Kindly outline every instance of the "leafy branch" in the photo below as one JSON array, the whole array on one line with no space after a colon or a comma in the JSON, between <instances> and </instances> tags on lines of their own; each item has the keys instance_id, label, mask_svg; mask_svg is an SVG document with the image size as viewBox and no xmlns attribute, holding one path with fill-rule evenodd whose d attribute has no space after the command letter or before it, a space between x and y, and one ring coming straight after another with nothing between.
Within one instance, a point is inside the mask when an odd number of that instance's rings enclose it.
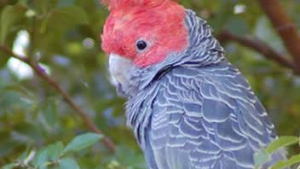
<instances>
[{"instance_id":1,"label":"leafy branch","mask_svg":"<svg viewBox=\"0 0 300 169\"><path fill-rule=\"evenodd\" d=\"M81 118L90 130L98 134L103 134L103 132L99 129L97 127L92 120L88 117L87 113L75 104L75 103L69 94L62 89L59 84L46 74L45 70L40 66L33 60L26 56L21 56L15 53L9 48L4 45L0 44L0 50L4 52L9 55L9 56L17 59L29 65L39 77L45 81L56 91L61 94L64 99L67 103ZM116 147L112 141L109 138L105 137L102 140L103 144L112 152L114 153L116 151Z\"/></svg>"},{"instance_id":2,"label":"leafy branch","mask_svg":"<svg viewBox=\"0 0 300 169\"><path fill-rule=\"evenodd\" d=\"M255 37L241 37L234 34L228 31L224 30L218 35L218 39L223 43L230 41L236 42L242 45L252 49L260 53L268 59L272 60L281 65L292 70L296 74L300 74L300 37L297 29L295 25L280 4L279 0L258 0L261 7L270 20L274 28L279 35L283 42L285 47L291 56L285 55L280 53L273 49L267 44L261 40Z\"/></svg>"},{"instance_id":3,"label":"leafy branch","mask_svg":"<svg viewBox=\"0 0 300 169\"><path fill-rule=\"evenodd\" d=\"M284 152L286 147L291 146L297 144L299 145L300 141L300 138L295 136L282 136L270 143L266 148L262 148L257 152L254 154L255 168L256 169L260 168L265 164L271 161L272 159L272 155L277 152L278 153L279 152L283 153ZM276 169L280 169L288 167L294 165L298 164L299 166L300 158L300 154L296 154L298 155L294 155L288 159L283 159L280 161L278 161L270 167L268 168Z\"/></svg>"},{"instance_id":4,"label":"leafy branch","mask_svg":"<svg viewBox=\"0 0 300 169\"><path fill-rule=\"evenodd\" d=\"M273 49L271 47L261 40L255 37L241 37L234 34L228 31L223 30L218 36L218 40L219 39L221 43L225 43L229 41L232 41L237 42L237 43L252 49L260 53L268 59L270 59L278 63L278 64L290 69L295 70L295 68L294 64L290 59L289 61L288 57L280 53L279 53Z\"/></svg>"},{"instance_id":5,"label":"leafy branch","mask_svg":"<svg viewBox=\"0 0 300 169\"><path fill-rule=\"evenodd\" d=\"M49 145L38 150L33 150L26 152L14 163L8 164L3 167L3 169L10 169L21 168L28 169L47 168L51 168L60 166L61 169L68 169L70 168L75 169L79 169L81 168L72 154L78 153L92 146L97 142L103 138L103 136L98 134L92 133L87 133L75 137L74 139L65 146L61 141Z\"/></svg>"}]
</instances>

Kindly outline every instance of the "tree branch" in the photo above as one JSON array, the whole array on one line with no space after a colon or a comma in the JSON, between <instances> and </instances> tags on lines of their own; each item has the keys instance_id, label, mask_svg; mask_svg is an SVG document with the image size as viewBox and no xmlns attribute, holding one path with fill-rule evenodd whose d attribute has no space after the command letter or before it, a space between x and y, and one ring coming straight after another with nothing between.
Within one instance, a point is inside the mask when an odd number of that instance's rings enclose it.
<instances>
[{"instance_id":1,"label":"tree branch","mask_svg":"<svg viewBox=\"0 0 300 169\"><path fill-rule=\"evenodd\" d=\"M288 16L280 4L279 0L259 0L259 3L261 7L269 18L273 26L283 41L286 48L293 57L293 58L295 65L295 71L300 74L300 38L297 29L292 21Z\"/></svg>"},{"instance_id":2,"label":"tree branch","mask_svg":"<svg viewBox=\"0 0 300 169\"><path fill-rule=\"evenodd\" d=\"M93 121L92 121L82 109L77 106L68 93L67 93L60 87L58 83L55 82L52 78L47 75L43 68L42 68L32 60L28 57L21 56L15 53L10 49L4 45L0 44L0 50L1 50L11 56L29 65L40 78L44 80L55 90L59 93L61 94L64 99L69 105L70 107L74 109L76 113L80 116L89 129L94 132L99 134L103 134L103 132L97 128ZM103 144L112 152L115 153L116 149L115 145L114 144L111 140L106 137L105 136L102 140Z\"/></svg>"},{"instance_id":3,"label":"tree branch","mask_svg":"<svg viewBox=\"0 0 300 169\"><path fill-rule=\"evenodd\" d=\"M285 67L290 69L294 70L295 66L294 66L293 62L286 58L289 58L279 53L272 49L272 48L262 41L256 38L242 37L237 36L233 34L228 31L222 31L218 36L218 38L222 44L228 41L233 41L252 49L260 53L267 58L272 60Z\"/></svg>"}]
</instances>

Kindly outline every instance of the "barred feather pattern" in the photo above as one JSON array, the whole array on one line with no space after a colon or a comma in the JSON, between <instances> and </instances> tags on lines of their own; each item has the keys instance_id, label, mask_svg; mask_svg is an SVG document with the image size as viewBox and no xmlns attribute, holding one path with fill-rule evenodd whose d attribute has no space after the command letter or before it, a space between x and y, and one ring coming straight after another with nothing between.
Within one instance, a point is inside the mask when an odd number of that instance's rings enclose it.
<instances>
[{"instance_id":1,"label":"barred feather pattern","mask_svg":"<svg viewBox=\"0 0 300 169\"><path fill-rule=\"evenodd\" d=\"M137 140L144 152L149 168L154 169L248 169L254 168L253 154L262 147L266 146L273 140L277 138L273 125L268 118L266 111L252 91L250 87L239 71L225 59L223 49L215 38L211 35L211 30L205 21L199 18L191 10L186 10L186 17L185 22L190 34L189 46L184 52L171 54L161 63L144 69L132 68L131 86L135 86L127 90L122 89L128 98L126 109L128 123L133 129ZM262 168L266 168L275 161L285 159L284 151L278 151L273 156L272 161Z\"/></svg>"}]
</instances>

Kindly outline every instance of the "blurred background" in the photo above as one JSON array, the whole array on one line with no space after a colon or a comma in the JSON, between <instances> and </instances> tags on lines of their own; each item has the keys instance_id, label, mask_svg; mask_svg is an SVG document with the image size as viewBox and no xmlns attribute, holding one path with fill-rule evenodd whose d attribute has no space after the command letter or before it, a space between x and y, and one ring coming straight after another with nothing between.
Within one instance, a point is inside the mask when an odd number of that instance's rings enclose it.
<instances>
[{"instance_id":1,"label":"blurred background","mask_svg":"<svg viewBox=\"0 0 300 169\"><path fill-rule=\"evenodd\" d=\"M23 163L30 153L41 149L47 145L60 141L65 144L69 142L77 135L91 131L87 124L74 108L70 107L64 95L57 91L55 84L68 93L71 99L104 134L113 141L116 146L116 153L112 153L100 142L89 148L71 155L81 168L121 168L134 169L145 168L143 157L131 131L127 126L123 108L125 101L117 97L114 87L110 83L107 68L107 59L101 48L100 36L105 19L108 15L107 9L99 4L99 0L0 0L0 166L12 163ZM255 92L267 109L269 114L276 126L279 135L299 135L300 121L300 78L293 67L295 58L284 44L286 44L278 34L278 29L285 29L274 27L258 1L226 0L183 0L179 2L186 7L192 9L200 16L208 21L214 30L214 35L218 37L226 50L228 59L239 68L249 81ZM282 8L293 22L291 26L300 30L300 0L280 1ZM12 55L11 51L18 56L27 56L22 62ZM296 146L288 151L292 154L298 151ZM41 76L50 77L54 84L50 82ZM36 71L23 61L29 63L37 68ZM30 168L30 164L22 166Z\"/></svg>"}]
</instances>

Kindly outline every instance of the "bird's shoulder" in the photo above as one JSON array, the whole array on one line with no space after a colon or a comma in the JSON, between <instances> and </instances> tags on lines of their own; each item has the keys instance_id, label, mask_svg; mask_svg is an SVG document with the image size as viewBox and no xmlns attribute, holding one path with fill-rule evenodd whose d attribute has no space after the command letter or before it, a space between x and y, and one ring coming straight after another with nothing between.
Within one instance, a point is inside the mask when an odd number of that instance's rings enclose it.
<instances>
[{"instance_id":1,"label":"bird's shoulder","mask_svg":"<svg viewBox=\"0 0 300 169\"><path fill-rule=\"evenodd\" d=\"M173 149L182 150L183 157L187 151L189 159L202 166L219 165L240 166L240 168L251 168L253 164L253 155L260 147L265 146L276 137L274 126L270 121L264 108L251 89L248 83L237 69L229 65L219 65L214 67L181 66L170 70L161 77L153 87L158 89L155 96L151 102L150 138L150 143L153 149L154 154L161 155L169 151L172 154ZM176 157L170 156L169 161L176 161ZM199 162L200 158L205 161L207 162ZM215 161L222 159L219 164Z\"/></svg>"}]
</instances>

